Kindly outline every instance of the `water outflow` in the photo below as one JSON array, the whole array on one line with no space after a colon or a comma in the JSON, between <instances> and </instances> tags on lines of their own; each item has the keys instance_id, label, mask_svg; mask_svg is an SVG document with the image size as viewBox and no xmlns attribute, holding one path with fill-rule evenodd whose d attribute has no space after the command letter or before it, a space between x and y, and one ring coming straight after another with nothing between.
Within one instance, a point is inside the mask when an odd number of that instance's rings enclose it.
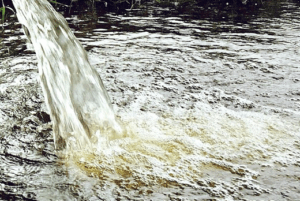
<instances>
[{"instance_id":1,"label":"water outflow","mask_svg":"<svg viewBox=\"0 0 300 201\"><path fill-rule=\"evenodd\" d=\"M47 106L50 112L51 119L53 123L53 131L56 148L71 147L83 147L97 141L97 136L107 137L103 133L109 137L121 132L121 128L116 121L110 100L102 81L97 72L89 63L85 50L71 31L65 19L58 13L54 9L46 0L12 0L17 11L17 16L19 21L24 27L25 32L35 49L38 60L40 78Z\"/></svg>"}]
</instances>

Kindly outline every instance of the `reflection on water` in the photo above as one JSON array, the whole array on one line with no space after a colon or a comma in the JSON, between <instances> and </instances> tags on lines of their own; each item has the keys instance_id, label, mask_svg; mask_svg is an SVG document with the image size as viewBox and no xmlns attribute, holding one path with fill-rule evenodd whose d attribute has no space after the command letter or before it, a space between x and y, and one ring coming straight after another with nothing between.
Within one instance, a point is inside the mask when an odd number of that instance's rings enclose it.
<instances>
[{"instance_id":1,"label":"reflection on water","mask_svg":"<svg viewBox=\"0 0 300 201\"><path fill-rule=\"evenodd\" d=\"M236 23L228 21L219 22L207 19L194 19L184 20L180 17L163 17L154 15L145 17L107 15L100 17L91 30L77 15L67 18L76 35L89 52L90 61L102 77L110 95L116 112L126 128L126 138L99 142L101 146L97 147L97 151L68 153L58 155L54 150L51 127L37 79L36 57L31 54L24 54L14 57L1 58L0 71L0 127L1 131L0 166L0 194L4 199L23 200L40 200L52 198L56 200L72 199L83 200L192 200L216 199L239 200L296 200L299 196L299 159L300 149L299 138L300 132L299 111L300 107L299 88L299 9L294 3L283 3L280 17L268 18L263 15L246 23ZM10 38L11 44L17 44L17 38Z\"/></svg>"}]
</instances>

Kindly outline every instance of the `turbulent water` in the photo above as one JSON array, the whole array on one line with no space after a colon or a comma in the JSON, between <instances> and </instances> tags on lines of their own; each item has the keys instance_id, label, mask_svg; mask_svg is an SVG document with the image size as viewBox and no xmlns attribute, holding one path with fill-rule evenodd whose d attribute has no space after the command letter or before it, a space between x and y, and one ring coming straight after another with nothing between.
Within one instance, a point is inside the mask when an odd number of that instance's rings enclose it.
<instances>
[{"instance_id":1,"label":"turbulent water","mask_svg":"<svg viewBox=\"0 0 300 201\"><path fill-rule=\"evenodd\" d=\"M93 23L82 20L75 16L67 18L75 34L87 50L90 63L97 69L112 100L112 104L119 120L124 126L124 136L116 139L103 139L97 148L85 152L77 151L58 156L54 150L52 135L52 127L39 85L37 57L28 50L17 56L6 56L1 58L0 75L0 120L1 124L0 173L0 194L2 199L23 200L186 200L297 200L300 196L299 182L300 178L300 89L299 28L300 8L292 3L283 3L280 15L272 18L262 15L246 23L235 23L228 21L218 22L207 19L194 19L184 20L180 17L149 16L145 17L126 16L107 14ZM9 29L3 40L4 47L0 50L2 55L8 55L6 45L18 44L19 37L24 38L19 28L12 34ZM22 43L16 49L22 49Z\"/></svg>"},{"instance_id":2,"label":"turbulent water","mask_svg":"<svg viewBox=\"0 0 300 201\"><path fill-rule=\"evenodd\" d=\"M90 142L97 135L108 136L109 130L107 129L117 127L120 133L122 129L117 125L109 98L101 80L95 69L89 63L86 52L69 28L65 19L59 14L54 9L47 0L19 0L13 1L17 12L18 21L23 25L28 38L32 43L38 59L40 79L42 86L47 106L50 112L51 119L53 123L54 140L57 147L64 147L64 143L68 147L81 147L90 146Z\"/></svg>"}]
</instances>

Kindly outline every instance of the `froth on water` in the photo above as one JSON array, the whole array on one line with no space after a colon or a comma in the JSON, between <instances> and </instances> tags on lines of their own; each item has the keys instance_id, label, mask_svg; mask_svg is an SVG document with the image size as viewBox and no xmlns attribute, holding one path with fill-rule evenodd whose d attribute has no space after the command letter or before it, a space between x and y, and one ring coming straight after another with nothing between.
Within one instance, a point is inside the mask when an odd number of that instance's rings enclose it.
<instances>
[{"instance_id":1,"label":"froth on water","mask_svg":"<svg viewBox=\"0 0 300 201\"><path fill-rule=\"evenodd\" d=\"M227 109L222 106L215 108L203 103L196 103L193 109L188 110L180 107L168 107L163 97L154 92L145 92L137 94L137 99L128 106L126 112L122 109L119 114L127 131L126 137L109 141L105 149L96 149L92 152L72 152L66 163L75 170L69 174L77 174L81 171L86 175L101 179L98 181L101 188L97 190L99 194L106 192L105 199L113 200L114 196L126 198L165 199L169 199L168 196L176 196L171 199L187 198L192 199L208 199L212 197L226 198L228 200L238 200L244 198L255 198L255 196L272 197L272 190L268 183L271 176L274 181L281 180L280 176L275 176L273 170L279 169L283 166L291 168L299 163L294 157L300 151L295 146L299 145L295 138L298 134L299 128L297 120L290 118L285 118L275 115L265 115L261 113L249 112L237 112ZM152 100L158 109L165 109L159 114L148 111L138 111L142 105L149 104Z\"/></svg>"},{"instance_id":2,"label":"froth on water","mask_svg":"<svg viewBox=\"0 0 300 201\"><path fill-rule=\"evenodd\" d=\"M217 198L228 200L268 200L277 199L287 195L292 199L299 197L299 157L300 152L299 135L299 113L282 109L259 106L248 100L232 95L227 95L221 90L197 84L197 79L202 79L200 83L215 86L211 68L223 68L227 66L251 70L259 67L248 64L237 64L228 59L225 65L214 57L204 60L197 48L208 41L196 40L183 36L142 33L128 37L129 42L119 41L120 35L107 36L107 40L93 43L107 47L105 54L118 55L110 58L111 66L118 66L120 72L115 76L122 79L110 81L111 85L116 84L121 88L117 102L118 119L123 123L122 131L113 113L109 98L97 73L89 64L81 46L69 30L64 20L44 1L15 1L20 21L25 25L38 56L40 72L44 94L52 117L57 146L62 148L65 140L69 148L64 151L62 160L68 167L67 175L68 179L63 185L75 184L70 188L65 188L56 198L82 196L82 199L125 200L194 200ZM42 176L35 174L42 184L36 191L36 197L42 199L53 197L52 192L57 192L57 187L47 185L46 191L44 185L56 172L45 176L42 170ZM235 56L246 43L242 36L237 49L231 46L232 42L225 41L224 46L230 44L229 48L220 48L216 50L228 54L228 49L235 52ZM222 105L220 100L225 100L234 107L245 108L238 111L229 109ZM207 47L215 47L223 38L212 38L213 43L208 43ZM154 54L136 54L137 48L144 47L147 42L151 48L137 50ZM231 79L232 70L224 70L228 75L228 83ZM192 72L194 76L195 84L189 81ZM256 112L244 111L257 106ZM191 55L192 43L199 44L194 46L195 51ZM166 56L165 52L173 49L173 53ZM119 57L118 51L122 51L123 57ZM261 59L261 53L253 56ZM63 174L58 175L59 184ZM253 55L246 52L246 58ZM172 44L167 51L165 46ZM267 72L261 67L260 72ZM252 38L253 34L245 35ZM153 60L159 61L153 65ZM78 147L87 149L81 151ZM183 55L183 60L178 59ZM237 73L238 78L242 73ZM50 185L54 182L50 179Z\"/></svg>"},{"instance_id":3,"label":"froth on water","mask_svg":"<svg viewBox=\"0 0 300 201\"><path fill-rule=\"evenodd\" d=\"M24 27L25 32L33 45L38 59L40 78L47 106L49 110L53 124L53 129L55 144L57 148L69 147L82 148L91 144L91 141L97 141L96 136L100 136L104 137L109 133L115 135L122 132L120 125L116 122L114 113L108 95L100 77L96 71L89 63L85 50L73 34L64 18L54 10L47 0L15 0L13 2L17 11L17 16L20 22Z\"/></svg>"}]
</instances>

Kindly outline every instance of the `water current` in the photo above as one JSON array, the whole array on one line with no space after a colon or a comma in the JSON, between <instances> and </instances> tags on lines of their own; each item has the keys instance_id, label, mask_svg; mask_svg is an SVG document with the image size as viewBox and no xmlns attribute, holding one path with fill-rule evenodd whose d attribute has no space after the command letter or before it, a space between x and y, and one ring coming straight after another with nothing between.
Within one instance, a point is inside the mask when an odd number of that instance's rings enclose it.
<instances>
[{"instance_id":1,"label":"water current","mask_svg":"<svg viewBox=\"0 0 300 201\"><path fill-rule=\"evenodd\" d=\"M24 46L26 41L19 24L4 24L5 30L1 37L0 62L0 198L5 200L185 200L297 200L300 196L300 88L299 30L300 7L294 2L282 2L281 9L275 16L269 16L269 11L263 11L257 16L244 22L226 20L218 21L209 18L197 19L180 16L165 15L168 9L150 8L145 15L142 10L134 10L125 15L107 14L97 17L96 21L91 21L79 15L66 16L72 30L88 52L88 60L100 75L111 99L113 108L124 129L124 136L116 138L105 138L95 149L67 152L59 155L54 148L52 124L39 81L38 59L33 51Z\"/></svg>"}]
</instances>

